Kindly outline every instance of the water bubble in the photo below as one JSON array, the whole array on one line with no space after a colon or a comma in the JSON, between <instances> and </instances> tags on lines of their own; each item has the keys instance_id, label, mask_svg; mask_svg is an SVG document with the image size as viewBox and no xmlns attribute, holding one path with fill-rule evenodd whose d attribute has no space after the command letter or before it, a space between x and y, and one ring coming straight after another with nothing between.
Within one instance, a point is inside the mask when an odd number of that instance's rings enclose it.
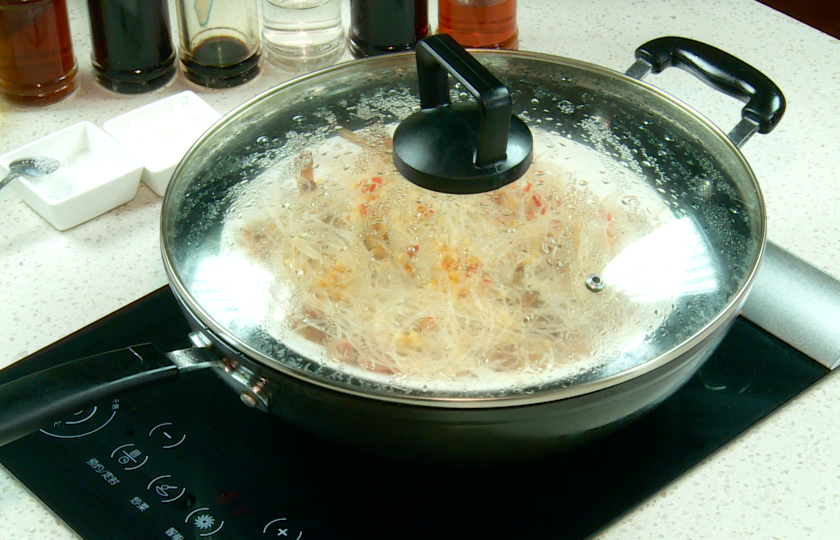
<instances>
[{"instance_id":1,"label":"water bubble","mask_svg":"<svg viewBox=\"0 0 840 540\"><path fill-rule=\"evenodd\" d=\"M639 208L641 203L637 196L629 195L621 198L621 203L625 205L633 212L637 211Z\"/></svg>"},{"instance_id":2,"label":"water bubble","mask_svg":"<svg viewBox=\"0 0 840 540\"><path fill-rule=\"evenodd\" d=\"M573 114L575 111L575 105L571 102L567 100L563 100L557 103L557 107L561 113L566 114Z\"/></svg>"}]
</instances>

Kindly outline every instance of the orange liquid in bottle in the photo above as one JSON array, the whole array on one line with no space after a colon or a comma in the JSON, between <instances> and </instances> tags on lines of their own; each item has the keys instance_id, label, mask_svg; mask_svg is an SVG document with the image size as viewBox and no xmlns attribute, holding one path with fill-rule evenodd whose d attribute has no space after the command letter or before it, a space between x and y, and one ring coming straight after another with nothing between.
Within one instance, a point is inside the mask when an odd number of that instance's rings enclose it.
<instances>
[{"instance_id":1,"label":"orange liquid in bottle","mask_svg":"<svg viewBox=\"0 0 840 540\"><path fill-rule=\"evenodd\" d=\"M470 47L513 49L518 48L518 30L516 16L516 0L439 0L438 11L438 33L450 34L461 46Z\"/></svg>"},{"instance_id":2,"label":"orange liquid in bottle","mask_svg":"<svg viewBox=\"0 0 840 540\"><path fill-rule=\"evenodd\" d=\"M7 101L21 105L47 105L58 102L71 94L77 87L76 77L77 65L73 54L72 43L65 0L44 0L39 2L13 3L0 5L0 90Z\"/></svg>"}]
</instances>

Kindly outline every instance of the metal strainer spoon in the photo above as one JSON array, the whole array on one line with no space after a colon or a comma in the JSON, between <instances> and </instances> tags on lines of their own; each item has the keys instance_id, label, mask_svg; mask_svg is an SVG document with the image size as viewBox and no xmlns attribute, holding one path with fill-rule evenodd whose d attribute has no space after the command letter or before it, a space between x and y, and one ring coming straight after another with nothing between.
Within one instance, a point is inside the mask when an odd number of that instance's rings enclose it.
<instances>
[{"instance_id":1,"label":"metal strainer spoon","mask_svg":"<svg viewBox=\"0 0 840 540\"><path fill-rule=\"evenodd\" d=\"M60 162L56 159L48 157L35 157L19 159L14 161L9 164L9 172L0 182L0 191L13 180L18 177L23 176L28 176L35 177L47 175L56 171L60 167Z\"/></svg>"}]
</instances>

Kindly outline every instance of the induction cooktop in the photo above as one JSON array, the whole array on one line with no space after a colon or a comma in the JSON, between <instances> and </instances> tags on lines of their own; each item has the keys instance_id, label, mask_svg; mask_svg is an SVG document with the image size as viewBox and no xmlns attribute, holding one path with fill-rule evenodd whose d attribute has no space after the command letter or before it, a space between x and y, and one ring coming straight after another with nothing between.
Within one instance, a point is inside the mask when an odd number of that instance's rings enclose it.
<instances>
[{"instance_id":1,"label":"induction cooktop","mask_svg":"<svg viewBox=\"0 0 840 540\"><path fill-rule=\"evenodd\" d=\"M741 317L714 355L680 391L645 415L617 431L586 446L545 459L503 466L464 468L402 464L333 446L285 424L281 419L247 407L210 371L187 372L171 383L124 394L43 426L41 430L0 449L0 462L83 540L172 539L346 538L457 539L521 538L582 539L591 537L824 376L829 370ZM168 286L1 371L0 383L70 359L150 341L164 351L188 347L190 331Z\"/></svg>"}]
</instances>

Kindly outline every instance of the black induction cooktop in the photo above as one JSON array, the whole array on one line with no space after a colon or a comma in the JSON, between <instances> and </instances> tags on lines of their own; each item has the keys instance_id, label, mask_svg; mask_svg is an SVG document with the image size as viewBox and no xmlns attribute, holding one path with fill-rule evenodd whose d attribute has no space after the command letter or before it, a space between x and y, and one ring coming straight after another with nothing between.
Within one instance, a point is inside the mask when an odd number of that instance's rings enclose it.
<instances>
[{"instance_id":1,"label":"black induction cooktop","mask_svg":"<svg viewBox=\"0 0 840 540\"><path fill-rule=\"evenodd\" d=\"M679 392L639 419L601 440L550 458L511 465L476 468L451 468L393 463L322 442L283 423L280 419L246 407L210 370L184 374L174 383L131 392L48 424L42 430L0 449L0 462L84 540L146 540L295 538L366 539L374 538L427 539L582 539L592 536L825 375L828 370L740 317L716 353ZM189 346L189 330L169 289L164 288L0 372L1 382L71 359L149 341L166 351Z\"/></svg>"}]
</instances>

